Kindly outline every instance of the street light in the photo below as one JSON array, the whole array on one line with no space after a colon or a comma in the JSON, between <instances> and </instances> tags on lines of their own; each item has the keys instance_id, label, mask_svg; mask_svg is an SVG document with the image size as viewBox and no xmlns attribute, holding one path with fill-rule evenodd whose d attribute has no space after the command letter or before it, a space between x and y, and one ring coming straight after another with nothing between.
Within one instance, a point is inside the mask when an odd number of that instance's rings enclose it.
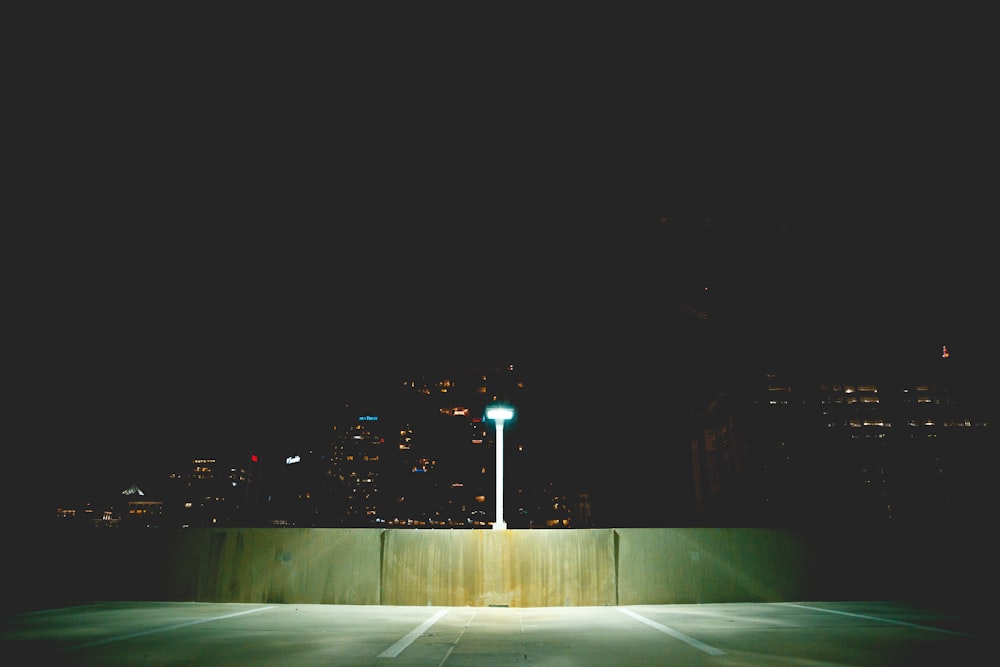
<instances>
[{"instance_id":1,"label":"street light","mask_svg":"<svg viewBox=\"0 0 1000 667\"><path fill-rule=\"evenodd\" d=\"M495 421L496 425L496 508L495 521L493 525L494 530L506 530L506 524L503 519L503 423L513 417L513 410L500 406L495 406L487 410L486 414L487 418Z\"/></svg>"}]
</instances>

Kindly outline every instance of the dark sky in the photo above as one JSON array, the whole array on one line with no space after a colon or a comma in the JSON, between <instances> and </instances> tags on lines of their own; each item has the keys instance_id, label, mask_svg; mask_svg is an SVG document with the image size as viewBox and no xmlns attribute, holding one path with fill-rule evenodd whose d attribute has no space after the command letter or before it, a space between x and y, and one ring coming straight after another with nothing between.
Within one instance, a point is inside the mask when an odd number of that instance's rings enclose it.
<instances>
[{"instance_id":1,"label":"dark sky","mask_svg":"<svg viewBox=\"0 0 1000 667\"><path fill-rule=\"evenodd\" d=\"M95 15L29 28L16 95L19 173L12 184L22 204L6 244L16 431L7 454L22 482L68 489L84 475L115 484L136 471L210 450L239 451L291 441L324 444L329 410L356 382L389 377L418 360L524 359L547 392L585 356L598 376L637 383L650 362L695 364L672 320L679 300L706 287L734 313L725 355L770 354L776 346L796 359L856 331L875 331L875 345L843 351L910 358L949 345L956 356L992 366L996 131L988 48L970 15L854 16L818 9L812 14L776 5L772 12L722 11L714 17L668 21L660 31L641 16L583 16L483 24L467 31L415 30L405 16L202 17L201 21L133 16L135 30L119 32ZM798 28L776 28L779 15Z\"/></svg>"}]
</instances>

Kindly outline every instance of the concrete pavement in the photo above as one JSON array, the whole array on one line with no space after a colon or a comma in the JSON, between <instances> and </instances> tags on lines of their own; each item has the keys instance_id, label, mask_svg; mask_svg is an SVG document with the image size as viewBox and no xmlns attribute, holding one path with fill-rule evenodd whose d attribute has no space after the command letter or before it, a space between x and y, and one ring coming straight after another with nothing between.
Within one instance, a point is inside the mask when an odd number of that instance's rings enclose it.
<instances>
[{"instance_id":1,"label":"concrete pavement","mask_svg":"<svg viewBox=\"0 0 1000 667\"><path fill-rule=\"evenodd\" d=\"M736 603L589 607L438 607L369 605L264 604L180 602L97 602L73 607L7 614L0 618L0 656L5 664L86 665L284 666L377 666L429 665L451 667L518 664L533 665L709 665L721 667L752 665L838 665L877 666L971 664L992 650L992 621L970 612L925 607L903 602Z\"/></svg>"}]
</instances>

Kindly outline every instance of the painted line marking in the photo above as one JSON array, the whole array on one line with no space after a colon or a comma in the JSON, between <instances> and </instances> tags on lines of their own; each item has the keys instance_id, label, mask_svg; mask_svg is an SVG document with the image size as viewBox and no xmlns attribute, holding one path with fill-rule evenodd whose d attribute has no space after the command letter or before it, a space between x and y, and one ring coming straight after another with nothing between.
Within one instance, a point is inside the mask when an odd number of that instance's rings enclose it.
<instances>
[{"instance_id":1,"label":"painted line marking","mask_svg":"<svg viewBox=\"0 0 1000 667\"><path fill-rule=\"evenodd\" d=\"M68 611L72 611L84 608L102 606L98 603L93 603L91 604L84 604L67 607L52 608L21 612L13 612L13 614L25 616L29 616L53 613Z\"/></svg>"},{"instance_id":2,"label":"painted line marking","mask_svg":"<svg viewBox=\"0 0 1000 667\"><path fill-rule=\"evenodd\" d=\"M926 630L966 637L978 637L976 635L928 626L920 625L898 620L884 618L835 610L790 603L782 603L782 606L787 606L841 615L905 626L917 629Z\"/></svg>"},{"instance_id":3,"label":"painted line marking","mask_svg":"<svg viewBox=\"0 0 1000 667\"><path fill-rule=\"evenodd\" d=\"M385 657L390 658L396 657L415 640L442 617L447 614L448 609L441 609L414 629L390 647L378 655L377 657L381 658Z\"/></svg>"},{"instance_id":4,"label":"painted line marking","mask_svg":"<svg viewBox=\"0 0 1000 667\"><path fill-rule=\"evenodd\" d=\"M710 655L723 655L727 652L711 646L697 640L669 627L656 622L628 609L618 607L619 611L636 619L658 630L676 638Z\"/></svg>"},{"instance_id":5,"label":"painted line marking","mask_svg":"<svg viewBox=\"0 0 1000 667\"><path fill-rule=\"evenodd\" d=\"M270 609L274 609L273 605L214 617L195 620L169 626L130 633L84 643L69 647L62 650L67 651L76 650L115 642L158 633L209 622L227 619Z\"/></svg>"},{"instance_id":6,"label":"painted line marking","mask_svg":"<svg viewBox=\"0 0 1000 667\"><path fill-rule=\"evenodd\" d=\"M467 630L471 625L474 618L478 610L473 610L467 622L463 627L461 633L449 647L441 661L439 662L438 667L443 667L443 666L459 643Z\"/></svg>"}]
</instances>

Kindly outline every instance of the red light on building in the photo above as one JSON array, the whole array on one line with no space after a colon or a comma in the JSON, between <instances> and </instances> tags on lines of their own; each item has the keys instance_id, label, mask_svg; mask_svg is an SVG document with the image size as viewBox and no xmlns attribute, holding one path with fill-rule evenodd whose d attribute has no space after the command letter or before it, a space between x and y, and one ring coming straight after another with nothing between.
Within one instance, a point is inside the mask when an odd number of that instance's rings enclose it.
<instances>
[{"instance_id":1,"label":"red light on building","mask_svg":"<svg viewBox=\"0 0 1000 667\"><path fill-rule=\"evenodd\" d=\"M948 358L950 355L949 350L948 352L947 346L942 346L942 358Z\"/></svg>"}]
</instances>

